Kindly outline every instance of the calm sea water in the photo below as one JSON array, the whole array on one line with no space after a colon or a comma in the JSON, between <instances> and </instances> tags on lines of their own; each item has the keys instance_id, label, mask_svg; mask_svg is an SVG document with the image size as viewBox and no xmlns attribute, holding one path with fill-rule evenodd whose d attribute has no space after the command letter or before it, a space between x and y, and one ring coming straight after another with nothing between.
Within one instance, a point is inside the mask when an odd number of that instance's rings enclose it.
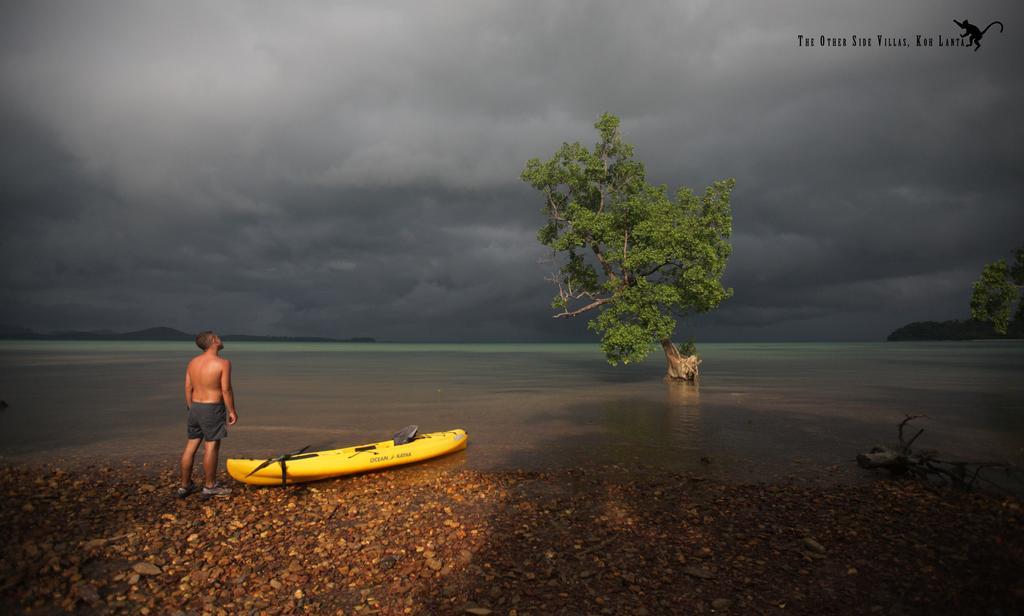
<instances>
[{"instance_id":1,"label":"calm sea water","mask_svg":"<svg viewBox=\"0 0 1024 616\"><path fill-rule=\"evenodd\" d=\"M616 464L631 468L641 465L698 472L719 478L742 480L828 474L840 480L857 479L854 456L875 443L895 441L897 423L907 414L928 415L915 423L926 429L916 444L962 458L1024 463L1024 343L1000 341L955 343L797 343L701 345L702 377L699 386L663 383L664 361L659 349L642 365L609 367L595 344L348 344L228 343L224 355L232 360L239 419L223 446L226 456L266 456L308 445L324 449L385 439L406 424L418 424L423 432L463 427L471 436L468 451L428 464L486 469L535 469ZM105 462L127 460L174 464L185 439L184 366L196 350L190 343L0 341L0 395L10 406L0 412L0 456L7 460Z\"/></svg>"}]
</instances>

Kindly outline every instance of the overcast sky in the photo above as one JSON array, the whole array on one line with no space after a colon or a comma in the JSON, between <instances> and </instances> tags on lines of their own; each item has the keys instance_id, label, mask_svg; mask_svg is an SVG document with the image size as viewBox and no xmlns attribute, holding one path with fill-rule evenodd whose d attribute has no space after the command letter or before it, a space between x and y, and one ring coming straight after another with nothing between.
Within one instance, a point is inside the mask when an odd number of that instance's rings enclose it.
<instances>
[{"instance_id":1,"label":"overcast sky","mask_svg":"<svg viewBox=\"0 0 1024 616\"><path fill-rule=\"evenodd\" d=\"M536 240L543 202L518 177L528 157L549 157L565 140L594 144L593 123L604 110L615 113L653 182L702 190L714 179L735 177L733 252L725 278L736 294L714 313L690 320L677 338L704 340L873 340L912 320L966 318L971 283L985 262L1010 255L1024 231L1023 13L1018 2L764 2L464 2L5 2L0 9L0 322L40 329L135 329L156 325L237 333L374 337L392 340L593 340L584 323L552 320L544 250ZM915 47L915 35L959 37L953 18L983 25L998 19L978 50ZM908 39L910 48L878 46L877 35ZM847 47L820 47L819 35L846 37ZM851 47L855 34L872 39L872 47ZM816 47L798 47L799 33L815 38Z\"/></svg>"}]
</instances>

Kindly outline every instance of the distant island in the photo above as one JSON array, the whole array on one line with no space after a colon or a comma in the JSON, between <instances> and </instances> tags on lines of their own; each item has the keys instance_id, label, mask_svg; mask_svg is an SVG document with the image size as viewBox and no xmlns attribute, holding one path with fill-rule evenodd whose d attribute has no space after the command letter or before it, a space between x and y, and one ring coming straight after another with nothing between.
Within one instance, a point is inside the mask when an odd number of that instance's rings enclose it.
<instances>
[{"instance_id":1,"label":"distant island","mask_svg":"<svg viewBox=\"0 0 1024 616\"><path fill-rule=\"evenodd\" d=\"M1011 322L1006 335L997 333L992 324L977 320L969 319L967 320L931 321L913 322L894 331L887 337L887 341L972 340L1005 339L1024 339L1024 321L1018 320Z\"/></svg>"},{"instance_id":2,"label":"distant island","mask_svg":"<svg viewBox=\"0 0 1024 616\"><path fill-rule=\"evenodd\" d=\"M168 327L154 327L141 330L120 333L108 330L84 331L60 331L49 333L40 333L20 326L0 325L0 339L11 340L102 340L125 341L193 341L196 336ZM296 337L282 336L269 336L242 334L226 334L221 337L226 341L283 342L345 342L368 343L377 342L373 337L357 337L345 339L305 336Z\"/></svg>"}]
</instances>

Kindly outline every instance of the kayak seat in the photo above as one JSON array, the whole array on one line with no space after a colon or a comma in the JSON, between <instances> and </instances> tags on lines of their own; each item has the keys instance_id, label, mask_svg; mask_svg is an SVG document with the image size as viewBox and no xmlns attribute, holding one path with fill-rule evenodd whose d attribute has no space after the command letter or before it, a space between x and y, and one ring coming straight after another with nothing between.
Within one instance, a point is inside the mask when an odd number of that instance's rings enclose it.
<instances>
[{"instance_id":1,"label":"kayak seat","mask_svg":"<svg viewBox=\"0 0 1024 616\"><path fill-rule=\"evenodd\" d=\"M418 430L418 425L409 425L394 434L392 439L395 446L402 445L411 442L415 437Z\"/></svg>"}]
</instances>

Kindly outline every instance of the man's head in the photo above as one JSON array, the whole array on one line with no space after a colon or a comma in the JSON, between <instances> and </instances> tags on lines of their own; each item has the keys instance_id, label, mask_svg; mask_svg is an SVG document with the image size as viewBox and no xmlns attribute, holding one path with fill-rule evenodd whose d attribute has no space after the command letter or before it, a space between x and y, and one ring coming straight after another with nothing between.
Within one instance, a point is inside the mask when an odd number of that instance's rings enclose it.
<instances>
[{"instance_id":1,"label":"man's head","mask_svg":"<svg viewBox=\"0 0 1024 616\"><path fill-rule=\"evenodd\" d=\"M208 330L198 333L195 339L196 345L201 349L205 351L212 347L218 350L223 349L223 343L217 334L212 331Z\"/></svg>"}]
</instances>

